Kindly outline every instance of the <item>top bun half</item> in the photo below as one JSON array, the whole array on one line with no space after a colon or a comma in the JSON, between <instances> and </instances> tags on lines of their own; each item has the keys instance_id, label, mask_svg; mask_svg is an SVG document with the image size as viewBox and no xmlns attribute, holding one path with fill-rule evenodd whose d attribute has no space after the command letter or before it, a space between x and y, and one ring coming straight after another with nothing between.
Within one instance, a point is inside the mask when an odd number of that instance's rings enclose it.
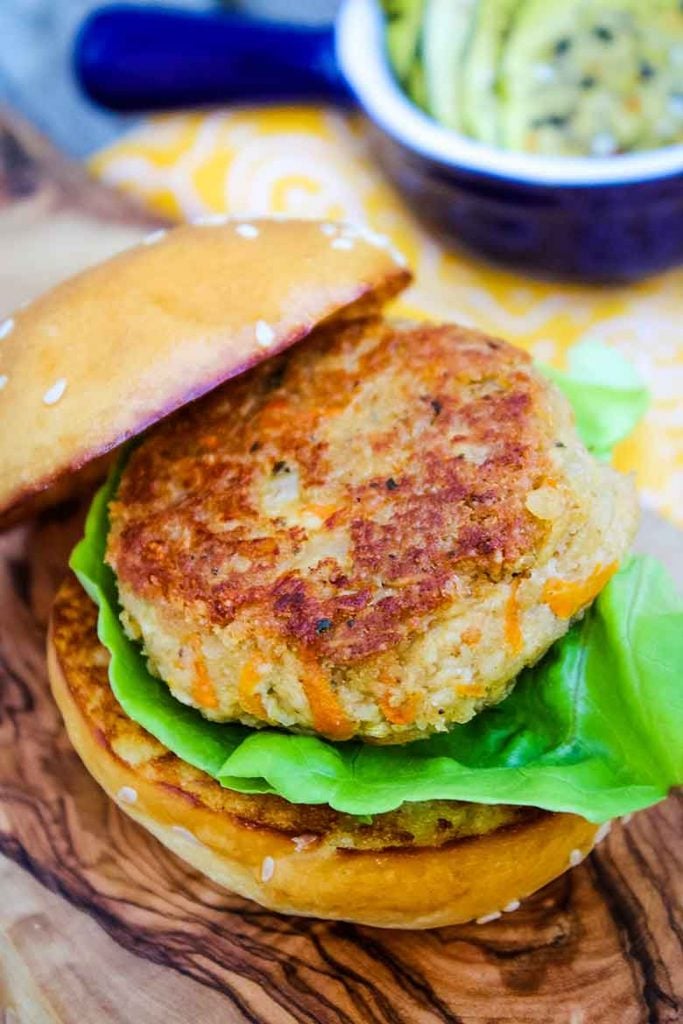
<instances>
[{"instance_id":1,"label":"top bun half","mask_svg":"<svg viewBox=\"0 0 683 1024\"><path fill-rule=\"evenodd\" d=\"M410 274L380 237L344 225L301 220L251 219L181 227L149 236L143 243L64 282L0 325L0 526L8 525L63 492L66 478L187 403L308 335L321 322L369 307L378 308L409 284Z\"/></svg>"}]
</instances>

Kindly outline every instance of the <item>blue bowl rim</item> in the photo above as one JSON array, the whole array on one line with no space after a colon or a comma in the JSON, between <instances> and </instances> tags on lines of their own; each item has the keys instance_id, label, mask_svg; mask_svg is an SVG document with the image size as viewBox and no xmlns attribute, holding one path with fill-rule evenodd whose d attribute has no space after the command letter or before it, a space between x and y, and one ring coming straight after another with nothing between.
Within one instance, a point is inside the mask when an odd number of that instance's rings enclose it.
<instances>
[{"instance_id":1,"label":"blue bowl rim","mask_svg":"<svg viewBox=\"0 0 683 1024\"><path fill-rule=\"evenodd\" d=\"M440 125L414 105L401 90L390 69L385 50L383 17L378 0L344 0L337 17L335 37L337 60L346 79L364 111L385 133L426 159L457 169L528 185L555 187L583 187L620 186L670 178L683 173L683 145L675 145L659 149L609 157L561 157L539 156L503 150L473 140Z\"/></svg>"}]
</instances>

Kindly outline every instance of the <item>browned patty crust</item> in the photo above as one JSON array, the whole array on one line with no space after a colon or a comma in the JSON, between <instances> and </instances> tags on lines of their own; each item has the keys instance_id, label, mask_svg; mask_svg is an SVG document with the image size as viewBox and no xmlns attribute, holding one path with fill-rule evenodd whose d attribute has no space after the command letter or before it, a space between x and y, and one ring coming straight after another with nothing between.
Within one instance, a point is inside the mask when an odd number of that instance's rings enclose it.
<instances>
[{"instance_id":1,"label":"browned patty crust","mask_svg":"<svg viewBox=\"0 0 683 1024\"><path fill-rule=\"evenodd\" d=\"M494 581L528 566L548 527L525 508L526 497L549 472L548 426L542 387L524 351L455 326L418 326L405 331L379 321L335 330L258 367L165 423L132 455L112 511L113 531L108 555L118 577L146 599L180 601L208 623L224 627L244 608L255 614L265 631L277 633L315 656L339 664L353 663L386 650L420 628L425 616L480 577ZM328 556L302 571L291 567L309 539L307 524L265 514L256 497L264 484L289 475L295 466L310 515L331 535L343 533L349 542L350 565ZM345 437L346 458L330 458L336 419L350 407L357 407L355 437Z\"/></svg>"},{"instance_id":2,"label":"browned patty crust","mask_svg":"<svg viewBox=\"0 0 683 1024\"><path fill-rule=\"evenodd\" d=\"M181 858L220 885L280 912L354 921L381 927L425 928L499 917L589 853L598 835L597 826L575 816L525 808L463 804L444 801L409 804L393 813L374 816L372 823L320 807L302 807L265 795L245 796L222 789L217 782L183 762L127 717L115 701L107 679L107 653L97 639L94 605L71 576L55 596L48 640L48 668L52 689L74 748L97 782L123 810Z\"/></svg>"},{"instance_id":3,"label":"browned patty crust","mask_svg":"<svg viewBox=\"0 0 683 1024\"><path fill-rule=\"evenodd\" d=\"M636 517L631 483L589 456L576 434L568 404L519 349L454 325L396 325L369 318L316 331L308 341L236 379L155 429L132 455L110 509L112 526L107 557L117 576L125 627L142 642L152 670L167 682L177 699L198 707L210 718L315 732L336 740L357 736L376 742L405 742L468 720L485 705L503 699L521 669L541 656L604 585L628 545Z\"/></svg>"},{"instance_id":4,"label":"browned patty crust","mask_svg":"<svg viewBox=\"0 0 683 1024\"><path fill-rule=\"evenodd\" d=\"M324 843L341 849L370 850L440 847L454 841L535 820L546 813L533 808L498 805L482 805L452 801L409 802L394 811L373 816L372 821L336 811L327 805L293 804L277 796L268 794L248 795L229 790L203 772L182 761L125 714L109 686L106 652L98 640L96 629L96 607L71 575L59 591L52 613L52 641L59 661L69 667L69 687L76 703L97 733L99 744L125 765L133 768L138 777L180 796L192 806L228 816L257 832L268 832L290 838L296 849ZM135 801L135 792L128 789L117 795L121 804Z\"/></svg>"}]
</instances>

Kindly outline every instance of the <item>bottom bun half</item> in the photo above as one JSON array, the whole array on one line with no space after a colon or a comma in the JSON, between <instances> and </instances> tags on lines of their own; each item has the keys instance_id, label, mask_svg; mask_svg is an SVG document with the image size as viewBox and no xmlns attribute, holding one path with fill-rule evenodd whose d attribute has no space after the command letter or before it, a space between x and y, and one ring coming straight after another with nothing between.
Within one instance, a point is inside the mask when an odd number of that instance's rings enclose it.
<instances>
[{"instance_id":1,"label":"bottom bun half","mask_svg":"<svg viewBox=\"0 0 683 1024\"><path fill-rule=\"evenodd\" d=\"M179 759L124 714L114 697L107 679L107 654L96 636L96 608L71 576L56 597L48 642L48 662L51 685L72 743L89 772L118 805L172 851L215 882L274 911L395 928L425 928L463 923L512 908L590 852L599 827L575 815L533 811L517 815L514 821L480 834L422 845L395 845L383 814L375 817L372 827L388 844L367 849L340 840L340 815L326 808L298 807L273 796L236 794Z\"/></svg>"}]
</instances>

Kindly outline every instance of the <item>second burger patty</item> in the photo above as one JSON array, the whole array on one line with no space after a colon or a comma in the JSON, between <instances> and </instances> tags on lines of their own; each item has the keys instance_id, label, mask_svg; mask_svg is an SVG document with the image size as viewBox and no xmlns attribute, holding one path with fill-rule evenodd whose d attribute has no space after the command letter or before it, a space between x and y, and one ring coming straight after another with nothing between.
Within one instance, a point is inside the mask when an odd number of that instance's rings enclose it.
<instances>
[{"instance_id":1,"label":"second burger patty","mask_svg":"<svg viewBox=\"0 0 683 1024\"><path fill-rule=\"evenodd\" d=\"M112 506L107 559L116 573L125 629L142 643L152 671L167 682L175 697L212 719L278 726L340 740L356 736L375 742L405 742L468 720L485 706L502 700L520 670L540 657L600 591L630 544L638 519L631 481L590 456L577 436L569 406L556 389L535 371L529 357L516 347L452 325L394 324L375 318L318 329L310 339L217 390L156 427L130 457Z\"/></svg>"}]
</instances>

